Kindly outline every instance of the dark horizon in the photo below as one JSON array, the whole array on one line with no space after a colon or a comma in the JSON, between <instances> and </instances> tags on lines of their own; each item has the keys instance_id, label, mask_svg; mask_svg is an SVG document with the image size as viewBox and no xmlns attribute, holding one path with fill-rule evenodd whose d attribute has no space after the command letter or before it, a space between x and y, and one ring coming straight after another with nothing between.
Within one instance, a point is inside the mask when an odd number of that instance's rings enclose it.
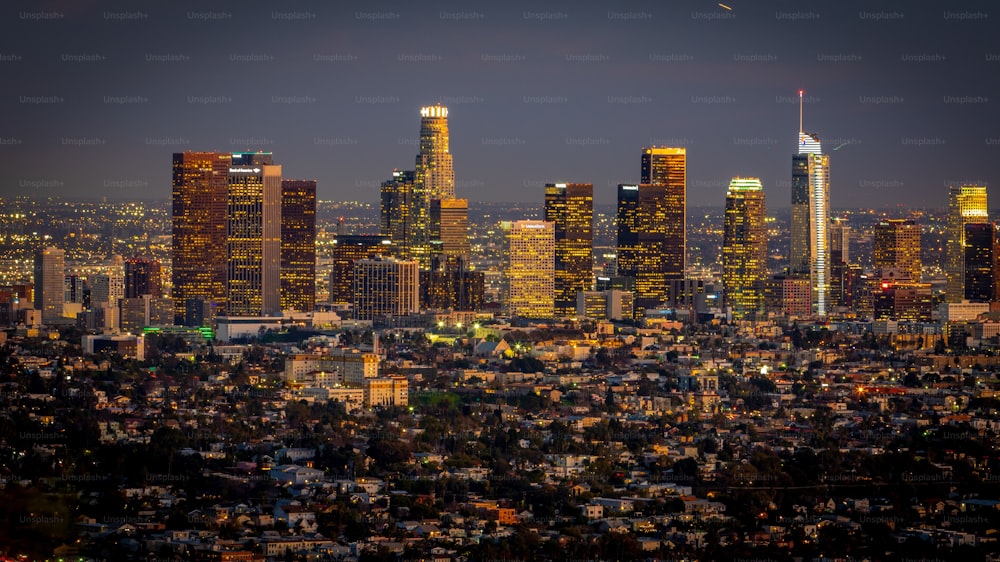
<instances>
[{"instance_id":1,"label":"dark horizon","mask_svg":"<svg viewBox=\"0 0 1000 562\"><path fill-rule=\"evenodd\" d=\"M0 101L10 119L0 133L0 151L6 163L0 176L0 198L29 191L39 196L133 197L154 190L170 197L170 154L183 150L272 151L286 178L317 180L319 199L377 202L379 185L395 169L413 169L421 106L441 102L448 106L457 195L475 201L541 201L545 182L593 183L596 203L614 203L616 184L637 182L641 149L649 144L688 147L688 203L693 206L721 204L733 176L760 176L771 208L787 207L798 120L798 89L805 89L804 130L818 134L831 161L831 203L834 208L881 207L900 201L928 209L946 206L948 184L995 183L1000 172L999 50L991 42L995 6L986 2L878 7L863 2L803 4L787 0L766 6L704 2L554 3L550 5L437 2L425 6L389 2L340 6L297 1L283 6L185 2L161 5L54 1L12 3L1 10L7 33L0 37L0 65L7 73Z\"/></svg>"}]
</instances>

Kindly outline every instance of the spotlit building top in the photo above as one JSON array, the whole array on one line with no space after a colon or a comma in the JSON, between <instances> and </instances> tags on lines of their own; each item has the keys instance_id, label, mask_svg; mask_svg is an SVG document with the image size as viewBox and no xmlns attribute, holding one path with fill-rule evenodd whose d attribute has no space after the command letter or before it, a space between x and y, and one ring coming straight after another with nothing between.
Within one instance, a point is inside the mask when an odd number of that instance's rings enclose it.
<instances>
[{"instance_id":1,"label":"spotlit building top","mask_svg":"<svg viewBox=\"0 0 1000 562\"><path fill-rule=\"evenodd\" d=\"M438 105L422 107L420 111L421 117L442 118L447 118L448 114L448 108L439 104Z\"/></svg>"},{"instance_id":2,"label":"spotlit building top","mask_svg":"<svg viewBox=\"0 0 1000 562\"><path fill-rule=\"evenodd\" d=\"M729 187L729 192L761 191L763 188L760 179L755 177L734 177L731 181Z\"/></svg>"}]
</instances>

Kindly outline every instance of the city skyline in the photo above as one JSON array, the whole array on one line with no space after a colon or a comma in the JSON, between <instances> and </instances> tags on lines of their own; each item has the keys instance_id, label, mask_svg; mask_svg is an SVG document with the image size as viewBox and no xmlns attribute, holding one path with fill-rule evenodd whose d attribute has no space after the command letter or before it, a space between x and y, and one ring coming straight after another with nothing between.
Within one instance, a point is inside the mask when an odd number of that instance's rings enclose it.
<instances>
[{"instance_id":1,"label":"city skyline","mask_svg":"<svg viewBox=\"0 0 1000 562\"><path fill-rule=\"evenodd\" d=\"M704 3L606 5L410 6L399 4L273 8L220 3L206 9L195 3L137 7L122 2L105 5L14 4L5 11L11 31L0 43L0 62L9 74L2 100L11 121L0 133L0 153L9 164L0 175L0 198L22 193L91 198L146 198L170 191L159 162L180 151L273 151L299 177L317 180L318 199L378 201L380 185L395 167L406 168L420 142L411 120L415 109L439 102L450 108L450 152L456 158L454 191L471 201L532 201L546 183L556 180L594 184L595 205L613 204L618 183L637 183L632 154L640 147L657 145L687 147L689 206L721 206L730 177L760 176L772 208L786 208L791 198L786 156L793 151L796 93L804 88L808 130L817 132L836 164L831 183L831 207L884 206L903 201L917 207L945 207L948 185L995 183L1000 138L995 103L1000 52L989 45L989 9L972 2L942 8L913 6L879 9L860 3L723 7ZM269 77L249 91L236 85L247 73ZM188 36L184 43L159 38Z\"/></svg>"}]
</instances>

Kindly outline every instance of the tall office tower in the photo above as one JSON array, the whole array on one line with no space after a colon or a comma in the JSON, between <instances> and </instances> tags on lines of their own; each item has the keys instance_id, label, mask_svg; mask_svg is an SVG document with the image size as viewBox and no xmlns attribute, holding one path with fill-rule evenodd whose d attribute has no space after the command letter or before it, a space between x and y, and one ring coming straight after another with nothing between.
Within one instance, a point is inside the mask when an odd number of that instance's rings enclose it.
<instances>
[{"instance_id":1,"label":"tall office tower","mask_svg":"<svg viewBox=\"0 0 1000 562\"><path fill-rule=\"evenodd\" d=\"M821 316L826 315L829 305L830 264L829 235L829 157L823 153L818 135L803 132L802 121L802 105L803 91L800 90L800 114L798 140L798 153L793 155L791 197L792 212L789 269L790 273L809 273L812 290L812 308L814 313Z\"/></svg>"},{"instance_id":2,"label":"tall office tower","mask_svg":"<svg viewBox=\"0 0 1000 562\"><path fill-rule=\"evenodd\" d=\"M228 175L226 226L227 289L226 312L229 317L253 317L280 314L281 192L281 165L273 165L272 153L233 153Z\"/></svg>"},{"instance_id":3,"label":"tall office tower","mask_svg":"<svg viewBox=\"0 0 1000 562\"><path fill-rule=\"evenodd\" d=\"M282 180L281 185L280 284L280 307L282 311L289 310L303 312L314 311L316 299L316 180Z\"/></svg>"},{"instance_id":4,"label":"tall office tower","mask_svg":"<svg viewBox=\"0 0 1000 562\"><path fill-rule=\"evenodd\" d=\"M173 154L172 191L172 266L171 273L172 295L175 305L175 316L178 321L184 321L189 301L203 303L220 311L225 309L226 289L226 213L227 181L231 158L231 154L212 152L185 152Z\"/></svg>"},{"instance_id":5,"label":"tall office tower","mask_svg":"<svg viewBox=\"0 0 1000 562\"><path fill-rule=\"evenodd\" d=\"M63 318L64 288L65 274L65 251L55 247L48 247L35 253L34 261L34 308L41 311L41 320L43 324L60 323Z\"/></svg>"},{"instance_id":6,"label":"tall office tower","mask_svg":"<svg viewBox=\"0 0 1000 562\"><path fill-rule=\"evenodd\" d=\"M992 302L998 300L997 295L997 235L995 223L967 223L964 228L964 244L965 248L964 271L965 275L964 290L964 298L974 302Z\"/></svg>"},{"instance_id":7,"label":"tall office tower","mask_svg":"<svg viewBox=\"0 0 1000 562\"><path fill-rule=\"evenodd\" d=\"M413 220L414 234L412 257L420 262L422 269L427 269L430 264L431 223L430 212L432 200L447 200L455 198L455 183L452 156L449 151L448 109L440 104L420 108L421 121L419 151L415 159Z\"/></svg>"},{"instance_id":8,"label":"tall office tower","mask_svg":"<svg viewBox=\"0 0 1000 562\"><path fill-rule=\"evenodd\" d=\"M82 304L84 299L85 283L84 279L77 275L73 274L64 276L64 293L63 302Z\"/></svg>"},{"instance_id":9,"label":"tall office tower","mask_svg":"<svg viewBox=\"0 0 1000 562\"><path fill-rule=\"evenodd\" d=\"M502 224L507 231L507 266L505 280L505 301L508 316L526 318L554 318L555 292L555 226L553 222L533 220L521 220Z\"/></svg>"},{"instance_id":10,"label":"tall office tower","mask_svg":"<svg viewBox=\"0 0 1000 562\"><path fill-rule=\"evenodd\" d=\"M661 269L667 279L684 279L686 268L686 148L650 147L643 149L641 164L641 184L649 184L664 187L659 197L663 198L662 206L657 211L663 211L662 237L663 241ZM650 216L646 211L645 216Z\"/></svg>"},{"instance_id":11,"label":"tall office tower","mask_svg":"<svg viewBox=\"0 0 1000 562\"><path fill-rule=\"evenodd\" d=\"M555 247L555 315L559 317L575 317L577 309L577 292L593 290L593 184L557 183L545 185L544 220L554 223Z\"/></svg>"},{"instance_id":12,"label":"tall office tower","mask_svg":"<svg viewBox=\"0 0 1000 562\"><path fill-rule=\"evenodd\" d=\"M446 259L451 258L460 258L467 263L470 255L470 246L468 232L468 200L463 198L453 198L449 199L431 199L429 212L430 244L430 251L431 259L442 256Z\"/></svg>"},{"instance_id":13,"label":"tall office tower","mask_svg":"<svg viewBox=\"0 0 1000 562\"><path fill-rule=\"evenodd\" d=\"M737 178L731 180L726 199L722 253L723 271L723 281L726 305L732 309L733 319L749 318L762 310L763 300L763 286L767 276L767 241L765 195L759 178Z\"/></svg>"},{"instance_id":14,"label":"tall office tower","mask_svg":"<svg viewBox=\"0 0 1000 562\"><path fill-rule=\"evenodd\" d=\"M846 263L850 262L849 250L850 244L851 228L844 217L835 217L830 219L829 225L830 255L831 263L841 262Z\"/></svg>"},{"instance_id":15,"label":"tall office tower","mask_svg":"<svg viewBox=\"0 0 1000 562\"><path fill-rule=\"evenodd\" d=\"M455 184L452 157L449 150L448 108L438 104L433 106L421 107L421 122L419 152L416 157L415 178L416 184L425 191L428 203L431 199L451 199L455 197Z\"/></svg>"},{"instance_id":16,"label":"tall office tower","mask_svg":"<svg viewBox=\"0 0 1000 562\"><path fill-rule=\"evenodd\" d=\"M849 263L850 234L851 230L844 217L835 217L829 222L830 246L830 272L829 307L849 307L851 288L851 269Z\"/></svg>"},{"instance_id":17,"label":"tall office tower","mask_svg":"<svg viewBox=\"0 0 1000 562\"><path fill-rule=\"evenodd\" d=\"M420 272L421 307L431 309L448 309L464 311L481 310L485 304L485 272L468 270L466 261L459 257L446 258L434 257L431 262L431 268Z\"/></svg>"},{"instance_id":18,"label":"tall office tower","mask_svg":"<svg viewBox=\"0 0 1000 562\"><path fill-rule=\"evenodd\" d=\"M415 172L394 170L392 179L382 183L380 195L381 202L380 213L380 234L390 239L396 252L396 257L403 259L411 259L420 252L416 249L418 230L415 222L420 218L417 210L418 202L414 190Z\"/></svg>"},{"instance_id":19,"label":"tall office tower","mask_svg":"<svg viewBox=\"0 0 1000 562\"><path fill-rule=\"evenodd\" d=\"M124 261L124 298L138 298L144 295L150 295L155 298L162 297L161 264L157 259L136 256Z\"/></svg>"},{"instance_id":20,"label":"tall office tower","mask_svg":"<svg viewBox=\"0 0 1000 562\"><path fill-rule=\"evenodd\" d=\"M338 235L332 242L330 249L331 269L329 283L329 300L332 303L344 304L353 302L354 263L358 260L380 257L387 257L393 254L393 246L391 238L381 235Z\"/></svg>"},{"instance_id":21,"label":"tall office tower","mask_svg":"<svg viewBox=\"0 0 1000 562\"><path fill-rule=\"evenodd\" d=\"M401 316L419 311L419 264L414 260L398 260L394 258L361 259L354 262L353 289L353 307L355 320L374 320L380 316Z\"/></svg>"},{"instance_id":22,"label":"tall office tower","mask_svg":"<svg viewBox=\"0 0 1000 562\"><path fill-rule=\"evenodd\" d=\"M636 314L642 316L643 310L661 307L669 300L670 280L684 278L684 249L670 233L677 234L676 224L668 226L671 221L683 220L675 207L670 209L669 187L664 185L638 184L620 184L618 188L617 229L617 250L618 276L634 278L635 304Z\"/></svg>"},{"instance_id":23,"label":"tall office tower","mask_svg":"<svg viewBox=\"0 0 1000 562\"><path fill-rule=\"evenodd\" d=\"M949 198L946 251L946 271L947 279L946 302L959 302L964 298L966 277L964 268L965 258L965 225L988 223L987 189L985 186L964 185L949 187Z\"/></svg>"},{"instance_id":24,"label":"tall office tower","mask_svg":"<svg viewBox=\"0 0 1000 562\"><path fill-rule=\"evenodd\" d=\"M91 307L117 311L120 299L125 298L125 276L124 261L120 255L112 255L103 265L101 272L93 276L90 283L91 295ZM117 322L113 320L117 312L112 315L111 329L117 328Z\"/></svg>"},{"instance_id":25,"label":"tall office tower","mask_svg":"<svg viewBox=\"0 0 1000 562\"><path fill-rule=\"evenodd\" d=\"M899 278L906 278L915 283L920 282L921 274L921 251L920 244L921 236L920 227L911 219L885 219L878 222L874 229L874 241L873 264L877 274L881 271L896 270L892 277ZM884 273L880 275L884 278L888 275Z\"/></svg>"}]
</instances>

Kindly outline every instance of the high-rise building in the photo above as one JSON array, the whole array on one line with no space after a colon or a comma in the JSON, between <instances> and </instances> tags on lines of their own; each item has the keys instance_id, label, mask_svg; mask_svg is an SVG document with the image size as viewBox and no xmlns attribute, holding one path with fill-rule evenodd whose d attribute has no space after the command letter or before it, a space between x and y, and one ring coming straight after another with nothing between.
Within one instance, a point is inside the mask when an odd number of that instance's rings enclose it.
<instances>
[{"instance_id":1,"label":"high-rise building","mask_svg":"<svg viewBox=\"0 0 1000 562\"><path fill-rule=\"evenodd\" d=\"M766 278L764 285L764 307L767 312L773 312L795 317L804 317L810 315L812 311L811 302L811 284L808 278L797 275L776 275Z\"/></svg>"},{"instance_id":2,"label":"high-rise building","mask_svg":"<svg viewBox=\"0 0 1000 562\"><path fill-rule=\"evenodd\" d=\"M648 147L643 149L641 164L641 183L665 187L661 195L663 199L662 206L657 210L663 213L662 237L663 241L662 254L662 270L667 279L680 279L684 277L686 269L686 148L656 147Z\"/></svg>"},{"instance_id":3,"label":"high-rise building","mask_svg":"<svg viewBox=\"0 0 1000 562\"><path fill-rule=\"evenodd\" d=\"M212 152L185 152L173 154L172 193L172 259L171 280L176 319L183 320L188 306L187 301L201 301L218 310L224 309L226 296L226 231L227 181L231 158L231 154Z\"/></svg>"},{"instance_id":4,"label":"high-rise building","mask_svg":"<svg viewBox=\"0 0 1000 562\"><path fill-rule=\"evenodd\" d=\"M987 303L998 300L997 295L997 269L998 265L997 254L997 235L995 223L969 223L964 226L964 244L965 248L964 271L965 275L964 290L964 298L973 302Z\"/></svg>"},{"instance_id":5,"label":"high-rise building","mask_svg":"<svg viewBox=\"0 0 1000 562\"><path fill-rule=\"evenodd\" d=\"M414 233L413 240L412 257L420 262L421 268L426 269L430 263L430 244L432 239L430 210L432 200L447 200L455 198L455 183L452 156L449 150L448 109L440 104L420 108L421 120L419 151L415 160L412 221Z\"/></svg>"},{"instance_id":6,"label":"high-rise building","mask_svg":"<svg viewBox=\"0 0 1000 562\"><path fill-rule=\"evenodd\" d=\"M353 308L355 318L361 320L374 320L380 316L400 316L419 312L419 264L414 260L398 260L394 258L358 259L354 264L353 295Z\"/></svg>"},{"instance_id":7,"label":"high-rise building","mask_svg":"<svg viewBox=\"0 0 1000 562\"><path fill-rule=\"evenodd\" d=\"M431 199L455 199L455 183L452 159L449 149L448 108L438 104L420 108L421 122L419 145L419 152L416 158L415 183L425 191L428 203Z\"/></svg>"},{"instance_id":8,"label":"high-rise building","mask_svg":"<svg viewBox=\"0 0 1000 562\"><path fill-rule=\"evenodd\" d=\"M55 247L48 247L36 252L34 259L34 308L41 311L41 321L45 324L58 323L62 322L63 316L65 265L65 251Z\"/></svg>"},{"instance_id":9,"label":"high-rise building","mask_svg":"<svg viewBox=\"0 0 1000 562\"><path fill-rule=\"evenodd\" d=\"M575 316L577 311L577 293L592 290L593 284L593 184L561 183L545 185L544 220L554 223L555 249L554 263L555 271L555 315L560 317Z\"/></svg>"},{"instance_id":10,"label":"high-rise building","mask_svg":"<svg viewBox=\"0 0 1000 562\"><path fill-rule=\"evenodd\" d=\"M421 307L429 309L448 309L461 311L480 310L485 306L484 272L469 270L466 261L459 257L445 258L436 255L431 262L431 268L420 272Z\"/></svg>"},{"instance_id":11,"label":"high-rise building","mask_svg":"<svg viewBox=\"0 0 1000 562\"><path fill-rule=\"evenodd\" d=\"M432 199L430 203L429 216L430 255L432 260L435 256L447 258L460 258L468 263L470 255L470 246L468 232L468 200L463 198L452 198L450 199Z\"/></svg>"},{"instance_id":12,"label":"high-rise building","mask_svg":"<svg viewBox=\"0 0 1000 562\"><path fill-rule=\"evenodd\" d=\"M137 298L147 294L157 298L162 297L161 268L160 261L152 258L136 256L124 261L124 298Z\"/></svg>"},{"instance_id":13,"label":"high-rise building","mask_svg":"<svg viewBox=\"0 0 1000 562\"><path fill-rule=\"evenodd\" d=\"M332 242L330 253L331 269L329 283L329 302L334 303L352 303L353 297L354 263L358 260L379 257L387 257L393 254L393 246L391 238L381 235L338 235Z\"/></svg>"},{"instance_id":14,"label":"high-rise building","mask_svg":"<svg viewBox=\"0 0 1000 562\"><path fill-rule=\"evenodd\" d=\"M850 307L851 283L852 270L849 263L850 236L851 228L844 217L836 217L831 219L829 224L830 242L830 274L829 307Z\"/></svg>"},{"instance_id":15,"label":"high-rise building","mask_svg":"<svg viewBox=\"0 0 1000 562\"><path fill-rule=\"evenodd\" d=\"M985 186L964 185L949 187L949 197L946 250L946 273L947 277L946 302L959 302L964 298L966 277L964 268L965 260L965 225L988 223L987 189Z\"/></svg>"},{"instance_id":16,"label":"high-rise building","mask_svg":"<svg viewBox=\"0 0 1000 562\"><path fill-rule=\"evenodd\" d=\"M555 224L548 221L522 220L502 224L507 231L507 265L505 279L505 303L509 317L534 318L554 318L555 292Z\"/></svg>"},{"instance_id":17,"label":"high-rise building","mask_svg":"<svg viewBox=\"0 0 1000 562\"><path fill-rule=\"evenodd\" d=\"M821 316L826 315L829 305L830 264L829 224L829 156L822 153L821 141L817 135L803 132L802 123L802 101L803 91L799 90L800 106L798 142L798 153L793 155L791 197L792 210L789 267L790 273L808 273L811 281L812 307L813 313Z\"/></svg>"},{"instance_id":18,"label":"high-rise building","mask_svg":"<svg viewBox=\"0 0 1000 562\"><path fill-rule=\"evenodd\" d=\"M380 228L380 234L390 239L395 250L395 255L400 259L410 259L419 253L417 236L418 232L416 222L420 216L417 207L419 203L415 196L414 172L394 170L392 179L382 183L380 197L381 201Z\"/></svg>"},{"instance_id":19,"label":"high-rise building","mask_svg":"<svg viewBox=\"0 0 1000 562\"><path fill-rule=\"evenodd\" d=\"M739 319L751 317L761 311L763 303L763 285L767 275L767 241L765 195L759 178L738 178L732 178L726 198L722 254L725 303L732 311L733 318Z\"/></svg>"},{"instance_id":20,"label":"high-rise building","mask_svg":"<svg viewBox=\"0 0 1000 562\"><path fill-rule=\"evenodd\" d=\"M316 180L281 180L281 223L280 305L282 311L310 312L314 310L316 299Z\"/></svg>"},{"instance_id":21,"label":"high-rise building","mask_svg":"<svg viewBox=\"0 0 1000 562\"><path fill-rule=\"evenodd\" d=\"M250 317L268 316L280 313L281 213L281 165L274 165L271 153L233 153L228 173L228 186L226 214L226 314L231 317L245 316Z\"/></svg>"},{"instance_id":22,"label":"high-rise building","mask_svg":"<svg viewBox=\"0 0 1000 562\"><path fill-rule=\"evenodd\" d=\"M683 279L685 266L685 241L683 191L664 184L620 184L618 188L617 229L617 250L618 276L635 278L635 300L636 314L641 315L643 310L661 307L669 300L669 280Z\"/></svg>"},{"instance_id":23,"label":"high-rise building","mask_svg":"<svg viewBox=\"0 0 1000 562\"><path fill-rule=\"evenodd\" d=\"M921 268L920 227L911 219L885 219L878 222L874 229L874 245L873 260L876 273L887 270L896 270L895 278L905 278L914 283L921 282Z\"/></svg>"}]
</instances>

